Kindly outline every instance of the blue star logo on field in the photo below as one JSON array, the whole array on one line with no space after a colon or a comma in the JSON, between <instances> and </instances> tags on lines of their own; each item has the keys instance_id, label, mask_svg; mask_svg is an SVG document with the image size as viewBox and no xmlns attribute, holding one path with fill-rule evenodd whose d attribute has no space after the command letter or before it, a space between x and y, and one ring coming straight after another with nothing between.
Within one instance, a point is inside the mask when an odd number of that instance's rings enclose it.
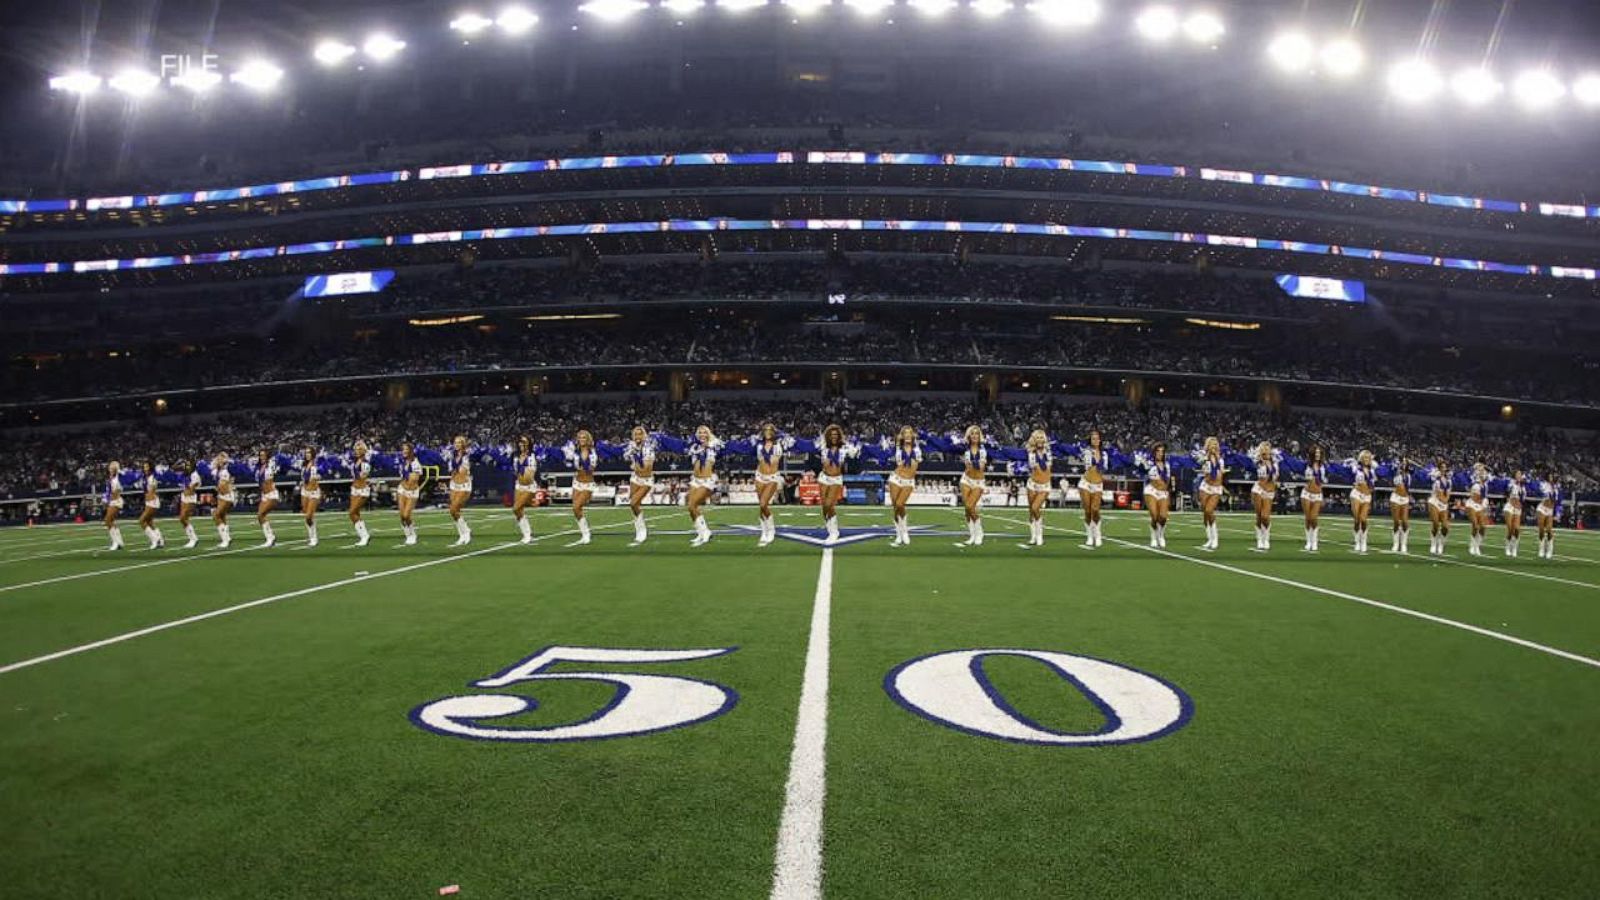
<instances>
[{"instance_id":1,"label":"blue star logo on field","mask_svg":"<svg viewBox=\"0 0 1600 900\"><path fill-rule=\"evenodd\" d=\"M841 526L839 538L830 545L826 530L820 527L806 527L800 528L779 526L775 532L778 538L816 546L839 546L882 538L892 538L896 532L892 526ZM760 528L744 525L728 526L727 533L760 535ZM910 526L911 533L915 535L933 536L947 533L934 530L933 526Z\"/></svg>"}]
</instances>

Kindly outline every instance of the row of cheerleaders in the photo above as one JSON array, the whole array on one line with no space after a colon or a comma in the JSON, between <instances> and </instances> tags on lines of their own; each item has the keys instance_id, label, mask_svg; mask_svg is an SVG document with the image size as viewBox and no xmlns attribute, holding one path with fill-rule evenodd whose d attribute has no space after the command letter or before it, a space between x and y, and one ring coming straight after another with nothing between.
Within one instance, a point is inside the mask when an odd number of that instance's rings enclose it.
<instances>
[{"instance_id":1,"label":"row of cheerleaders","mask_svg":"<svg viewBox=\"0 0 1600 900\"><path fill-rule=\"evenodd\" d=\"M998 469L1025 477L1030 520L1028 548L1044 545L1043 507L1057 483L1057 462L1077 463L1087 550L1103 546L1101 508L1108 476L1142 479L1152 548L1164 548L1172 495L1189 483L1203 515L1206 552L1219 549L1218 509L1230 471L1252 479L1250 494L1255 514L1256 552L1271 548L1271 518L1280 484L1296 483L1305 520L1305 552L1320 551L1320 520L1327 487L1348 488L1354 552L1368 552L1369 517L1380 490L1388 493L1393 553L1408 553L1412 507L1428 513L1432 555L1443 555L1449 533L1451 493L1463 492L1470 528L1469 553L1479 557L1493 516L1491 495L1502 498L1506 556L1517 557L1526 505L1534 505L1540 558L1553 558L1559 486L1521 471L1496 477L1481 464L1456 472L1442 458L1423 465L1409 460L1378 462L1369 450L1337 463L1316 447L1302 460L1262 442L1241 454L1212 437L1190 454L1169 453L1163 443L1130 453L1103 443L1097 431L1078 443L1062 443L1036 429L1021 448L991 442L977 425L960 434L923 433L909 427L869 443L847 437L837 424L813 439L789 437L769 423L748 438L723 441L705 424L684 438L636 427L625 444L599 443L585 430L560 447L541 446L525 436L511 445L473 446L464 435L438 449L402 444L398 452L382 453L360 441L342 456L307 447L298 458L262 450L251 465L220 454L210 461L170 468L146 462L137 473L111 462L104 497L111 550L125 546L117 523L126 489L144 494L140 525L154 550L166 545L156 521L163 487L178 488L178 516L190 549L199 542L191 521L203 486L212 485L216 495L215 522L221 548L232 543L228 515L238 499L236 484L253 483L261 490L256 513L267 547L277 543L269 515L281 502L280 482L297 482L310 547L318 542L316 519L325 477L350 480L349 517L361 547L372 539L362 515L378 479L393 480L405 545L418 542L413 516L429 470L446 483L458 546L470 543L473 535L462 512L471 495L473 470L507 471L512 479L513 515L523 543L534 542L526 509L534 504L541 474L556 470L571 472L578 545L592 540L585 509L604 471L625 472L636 546L649 538L641 506L652 491L658 454L682 456L692 467L687 503L697 547L713 538L702 511L717 486L717 462L735 456L754 463L762 547L778 536L770 507L784 480L785 462L798 457L816 460L823 524L830 542L840 537L836 509L843 497L845 469L864 462L888 473L888 497L894 513L895 547L910 544L907 505L926 454L937 453L961 465L958 486L969 533L962 546L981 546L985 538L981 510L986 476ZM1061 489L1074 486L1062 476Z\"/></svg>"}]
</instances>

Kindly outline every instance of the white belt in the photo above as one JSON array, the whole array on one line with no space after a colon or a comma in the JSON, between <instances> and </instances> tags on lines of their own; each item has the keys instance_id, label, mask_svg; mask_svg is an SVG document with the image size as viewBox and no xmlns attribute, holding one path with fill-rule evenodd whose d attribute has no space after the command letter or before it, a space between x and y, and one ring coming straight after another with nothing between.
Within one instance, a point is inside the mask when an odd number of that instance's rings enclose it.
<instances>
[{"instance_id":1,"label":"white belt","mask_svg":"<svg viewBox=\"0 0 1600 900\"><path fill-rule=\"evenodd\" d=\"M1302 491L1301 497L1303 502L1314 503L1320 503L1324 502L1324 495L1320 492Z\"/></svg>"},{"instance_id":2,"label":"white belt","mask_svg":"<svg viewBox=\"0 0 1600 900\"><path fill-rule=\"evenodd\" d=\"M963 474L960 478L960 486L965 489L982 490L986 487L983 478L973 479Z\"/></svg>"},{"instance_id":3,"label":"white belt","mask_svg":"<svg viewBox=\"0 0 1600 900\"><path fill-rule=\"evenodd\" d=\"M779 473L758 473L754 477L755 484L768 484L781 485L784 480L783 475Z\"/></svg>"},{"instance_id":4,"label":"white belt","mask_svg":"<svg viewBox=\"0 0 1600 900\"><path fill-rule=\"evenodd\" d=\"M717 484L717 479L715 475L703 478L697 477L691 477L690 482L690 488L695 489L714 490Z\"/></svg>"},{"instance_id":5,"label":"white belt","mask_svg":"<svg viewBox=\"0 0 1600 900\"><path fill-rule=\"evenodd\" d=\"M358 497L365 498L369 498L371 494L371 487L352 487L349 495L353 498Z\"/></svg>"},{"instance_id":6,"label":"white belt","mask_svg":"<svg viewBox=\"0 0 1600 900\"><path fill-rule=\"evenodd\" d=\"M1027 483L1026 488L1029 493L1049 493L1053 489L1049 482L1042 483L1036 482L1030 479Z\"/></svg>"},{"instance_id":7,"label":"white belt","mask_svg":"<svg viewBox=\"0 0 1600 900\"><path fill-rule=\"evenodd\" d=\"M515 493L532 493L536 491L538 487L537 483L531 484L524 484L518 481L514 486Z\"/></svg>"},{"instance_id":8,"label":"white belt","mask_svg":"<svg viewBox=\"0 0 1600 900\"><path fill-rule=\"evenodd\" d=\"M912 478L906 478L893 473L888 476L888 481L890 485L901 488L910 489L915 487L915 480Z\"/></svg>"},{"instance_id":9,"label":"white belt","mask_svg":"<svg viewBox=\"0 0 1600 900\"><path fill-rule=\"evenodd\" d=\"M449 489L452 493L459 492L470 493L472 490L472 482L469 480L465 482L458 482L454 481L450 482Z\"/></svg>"}]
</instances>

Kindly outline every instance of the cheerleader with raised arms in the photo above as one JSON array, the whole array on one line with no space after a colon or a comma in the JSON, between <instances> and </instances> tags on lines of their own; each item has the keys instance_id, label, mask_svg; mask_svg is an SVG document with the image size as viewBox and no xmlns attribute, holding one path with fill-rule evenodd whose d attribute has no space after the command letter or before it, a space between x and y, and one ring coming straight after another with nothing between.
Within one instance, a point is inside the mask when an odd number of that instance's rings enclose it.
<instances>
[{"instance_id":1,"label":"cheerleader with raised arms","mask_svg":"<svg viewBox=\"0 0 1600 900\"><path fill-rule=\"evenodd\" d=\"M1044 507L1052 490L1053 458L1048 437L1044 431L1036 429L1030 434L1025 449L1027 453L1027 475L1026 488L1029 511L1030 539L1028 543L1019 546L1026 548L1044 545Z\"/></svg>"},{"instance_id":2,"label":"cheerleader with raised arms","mask_svg":"<svg viewBox=\"0 0 1600 900\"><path fill-rule=\"evenodd\" d=\"M370 534L362 515L364 509L370 500L372 490L370 481L372 468L369 457L371 452L364 441L358 440L353 446L350 466L351 480L348 517L357 536L357 541L354 547L364 547L370 542Z\"/></svg>"},{"instance_id":3,"label":"cheerleader with raised arms","mask_svg":"<svg viewBox=\"0 0 1600 900\"><path fill-rule=\"evenodd\" d=\"M454 439L447 455L450 474L448 486L449 497L448 510L459 536L453 546L464 546L470 544L473 534L464 516L464 509L472 494L471 465L471 456L467 437L458 434Z\"/></svg>"},{"instance_id":4,"label":"cheerleader with raised arms","mask_svg":"<svg viewBox=\"0 0 1600 900\"><path fill-rule=\"evenodd\" d=\"M1407 460L1401 459L1396 465L1392 479L1392 491L1390 497L1390 507L1392 523L1392 540L1391 553L1405 555L1409 554L1409 520L1411 501L1410 490L1412 479Z\"/></svg>"},{"instance_id":5,"label":"cheerleader with raised arms","mask_svg":"<svg viewBox=\"0 0 1600 900\"><path fill-rule=\"evenodd\" d=\"M1483 556L1482 548L1489 521L1488 481L1489 475L1487 468L1480 462L1473 466L1470 488L1466 505L1470 527L1469 554L1473 556Z\"/></svg>"},{"instance_id":6,"label":"cheerleader with raised arms","mask_svg":"<svg viewBox=\"0 0 1600 900\"><path fill-rule=\"evenodd\" d=\"M908 500L914 491L917 472L922 461L923 455L915 429L907 424L898 431L892 458L893 470L888 479L888 492L893 511L896 536L890 546L904 546L910 543L907 509Z\"/></svg>"},{"instance_id":7,"label":"cheerleader with raised arms","mask_svg":"<svg viewBox=\"0 0 1600 900\"><path fill-rule=\"evenodd\" d=\"M1352 466L1352 487L1350 499L1352 509L1353 539L1352 552L1363 554L1368 553L1368 524L1373 496L1373 491L1377 476L1372 452L1363 449L1358 455Z\"/></svg>"},{"instance_id":8,"label":"cheerleader with raised arms","mask_svg":"<svg viewBox=\"0 0 1600 900\"><path fill-rule=\"evenodd\" d=\"M771 508L771 502L783 485L781 470L784 460L784 446L775 424L767 421L760 428L755 443L756 470L754 481L759 507L760 536L758 540L758 547L765 547L776 539L776 527Z\"/></svg>"},{"instance_id":9,"label":"cheerleader with raised arms","mask_svg":"<svg viewBox=\"0 0 1600 900\"><path fill-rule=\"evenodd\" d=\"M702 512L704 505L711 496L717 485L715 466L722 442L716 438L709 426L701 425L695 430L695 438L689 449L692 470L686 505L695 533L690 546L702 546L711 540L712 534Z\"/></svg>"},{"instance_id":10,"label":"cheerleader with raised arms","mask_svg":"<svg viewBox=\"0 0 1600 900\"><path fill-rule=\"evenodd\" d=\"M595 473L598 466L599 459L593 434L587 430L581 430L575 435L574 443L565 450L566 460L574 469L572 492L573 514L580 537L566 546L588 545L591 541L591 533L585 510L593 495L596 485Z\"/></svg>"},{"instance_id":11,"label":"cheerleader with raised arms","mask_svg":"<svg viewBox=\"0 0 1600 900\"><path fill-rule=\"evenodd\" d=\"M1083 549L1095 549L1102 545L1101 505L1103 500L1104 475L1110 468L1109 454L1104 447L1101 432L1097 430L1090 430L1087 445L1082 452L1084 472L1079 481L1079 495L1082 506L1086 535Z\"/></svg>"},{"instance_id":12,"label":"cheerleader with raised arms","mask_svg":"<svg viewBox=\"0 0 1600 900\"><path fill-rule=\"evenodd\" d=\"M1158 442L1152 447L1150 459L1146 466L1143 496L1149 517L1150 543L1151 548L1166 548L1165 529L1169 517L1172 476L1165 444Z\"/></svg>"},{"instance_id":13,"label":"cheerleader with raised arms","mask_svg":"<svg viewBox=\"0 0 1600 900\"><path fill-rule=\"evenodd\" d=\"M1312 447L1305 471L1306 482L1301 492L1301 504L1304 517L1305 543L1302 552L1320 552L1320 513L1325 502L1325 486L1329 483L1324 450L1318 445Z\"/></svg>"},{"instance_id":14,"label":"cheerleader with raised arms","mask_svg":"<svg viewBox=\"0 0 1600 900\"><path fill-rule=\"evenodd\" d=\"M143 492L144 503L139 520L140 527L149 542L149 550L155 550L165 547L164 537L154 522L160 508L160 502L155 468L153 464L147 461L142 466L142 472L140 482Z\"/></svg>"},{"instance_id":15,"label":"cheerleader with raised arms","mask_svg":"<svg viewBox=\"0 0 1600 900\"><path fill-rule=\"evenodd\" d=\"M1280 466L1276 459L1276 453L1269 442L1263 440L1256 448L1253 455L1256 480L1250 492L1255 516L1256 545L1253 552L1265 552L1270 550L1272 509L1276 494L1280 471Z\"/></svg>"},{"instance_id":16,"label":"cheerleader with raised arms","mask_svg":"<svg viewBox=\"0 0 1600 900\"><path fill-rule=\"evenodd\" d=\"M1523 507L1526 494L1525 474L1518 470L1509 481L1502 513L1506 532L1504 554L1507 558L1517 558L1523 517Z\"/></svg>"},{"instance_id":17,"label":"cheerleader with raised arms","mask_svg":"<svg viewBox=\"0 0 1600 900\"><path fill-rule=\"evenodd\" d=\"M258 451L255 476L260 492L256 518L264 536L263 547L269 548L275 546L276 540L269 517L271 512L279 505L281 498L276 485L278 466L273 454L266 449Z\"/></svg>"},{"instance_id":18,"label":"cheerleader with raised arms","mask_svg":"<svg viewBox=\"0 0 1600 900\"><path fill-rule=\"evenodd\" d=\"M844 468L848 459L857 455L859 447L846 441L842 428L835 423L825 427L820 441L821 471L818 477L818 482L821 488L821 504L827 543L834 543L838 541L840 533L837 517L837 506L845 493Z\"/></svg>"},{"instance_id":19,"label":"cheerleader with raised arms","mask_svg":"<svg viewBox=\"0 0 1600 900\"><path fill-rule=\"evenodd\" d=\"M1541 495L1540 503L1536 509L1537 525L1539 544L1539 558L1554 559L1554 528L1559 498L1559 487L1557 483L1549 480L1542 480L1539 484Z\"/></svg>"},{"instance_id":20,"label":"cheerleader with raised arms","mask_svg":"<svg viewBox=\"0 0 1600 900\"><path fill-rule=\"evenodd\" d=\"M231 545L231 527L228 521L228 514L237 502L237 492L234 478L229 468L230 459L226 453L219 453L212 462L212 467L217 489L216 506L213 512L213 519L219 538L219 547L225 549Z\"/></svg>"},{"instance_id":21,"label":"cheerleader with raised arms","mask_svg":"<svg viewBox=\"0 0 1600 900\"><path fill-rule=\"evenodd\" d=\"M630 546L636 546L645 542L649 535L642 509L643 502L652 492L655 486L653 469L656 456L655 444L644 427L637 426L632 430L631 439L625 450L624 457L630 469L629 490L629 503L634 529L634 539Z\"/></svg>"},{"instance_id":22,"label":"cheerleader with raised arms","mask_svg":"<svg viewBox=\"0 0 1600 900\"><path fill-rule=\"evenodd\" d=\"M179 498L179 523L184 532L186 539L185 549L191 549L197 546L199 538L190 520L199 502L198 494L202 481L197 468L193 463L184 463L179 467L186 472Z\"/></svg>"},{"instance_id":23,"label":"cheerleader with raised arms","mask_svg":"<svg viewBox=\"0 0 1600 900\"><path fill-rule=\"evenodd\" d=\"M308 446L303 449L300 473L300 488L301 510L304 517L307 533L306 548L315 548L318 544L318 535L316 521L316 515L320 507L322 496L319 473L317 467L317 452L315 448Z\"/></svg>"},{"instance_id":24,"label":"cheerleader with raised arms","mask_svg":"<svg viewBox=\"0 0 1600 900\"><path fill-rule=\"evenodd\" d=\"M107 468L108 476L103 499L105 505L104 526L108 533L109 545L108 549L114 551L124 548L124 541L117 520L124 506L122 494L123 489L119 478L121 471L120 462L114 460L109 462Z\"/></svg>"},{"instance_id":25,"label":"cheerleader with raised arms","mask_svg":"<svg viewBox=\"0 0 1600 900\"><path fill-rule=\"evenodd\" d=\"M1202 512L1205 540L1199 549L1206 551L1216 551L1219 546L1219 531L1217 510L1224 492L1224 481L1226 469L1221 452L1219 439L1213 435L1205 439L1198 475L1197 499Z\"/></svg>"},{"instance_id":26,"label":"cheerleader with raised arms","mask_svg":"<svg viewBox=\"0 0 1600 900\"><path fill-rule=\"evenodd\" d=\"M959 480L959 488L969 535L968 539L956 546L981 546L984 538L980 509L985 491L985 473L988 463L988 453L984 445L984 436L981 428L975 424L967 428L964 434L965 445L962 455L963 472Z\"/></svg>"},{"instance_id":27,"label":"cheerleader with raised arms","mask_svg":"<svg viewBox=\"0 0 1600 900\"><path fill-rule=\"evenodd\" d=\"M514 482L513 489L513 516L520 535L520 544L531 545L534 541L526 510L536 502L537 480L537 458L534 452L531 438L525 435L518 438L512 465Z\"/></svg>"},{"instance_id":28,"label":"cheerleader with raised arms","mask_svg":"<svg viewBox=\"0 0 1600 900\"><path fill-rule=\"evenodd\" d=\"M1450 470L1444 459L1438 458L1432 472L1428 508L1431 534L1430 555L1445 556L1449 527L1449 502L1452 483Z\"/></svg>"},{"instance_id":29,"label":"cheerleader with raised arms","mask_svg":"<svg viewBox=\"0 0 1600 900\"><path fill-rule=\"evenodd\" d=\"M420 496L423 473L422 465L416 455L414 446L409 442L403 442L401 448L401 458L399 466L399 481L396 488L397 507L404 537L403 546L415 545L418 539L414 518L414 511Z\"/></svg>"}]
</instances>

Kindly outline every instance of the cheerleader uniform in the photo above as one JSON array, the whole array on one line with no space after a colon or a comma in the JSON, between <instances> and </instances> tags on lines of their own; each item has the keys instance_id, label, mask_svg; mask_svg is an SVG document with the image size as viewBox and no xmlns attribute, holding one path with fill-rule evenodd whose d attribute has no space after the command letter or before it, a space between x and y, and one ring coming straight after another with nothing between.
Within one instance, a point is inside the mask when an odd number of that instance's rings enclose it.
<instances>
[{"instance_id":1,"label":"cheerleader uniform","mask_svg":"<svg viewBox=\"0 0 1600 900\"><path fill-rule=\"evenodd\" d=\"M1251 490L1252 495L1264 499L1269 505L1275 500L1277 484L1280 474L1280 465L1275 461L1256 462L1256 481ZM1256 530L1256 551L1270 551L1270 526L1257 525Z\"/></svg>"},{"instance_id":2,"label":"cheerleader uniform","mask_svg":"<svg viewBox=\"0 0 1600 900\"><path fill-rule=\"evenodd\" d=\"M647 441L643 443L630 442L625 451L624 457L630 467L631 472L629 481L631 488L641 488L653 493L655 487L653 469L656 454L653 442ZM645 520L642 513L633 517L635 536L633 544L644 543L648 536Z\"/></svg>"},{"instance_id":3,"label":"cheerleader uniform","mask_svg":"<svg viewBox=\"0 0 1600 900\"><path fill-rule=\"evenodd\" d=\"M962 452L962 460L965 468L975 470L980 473L977 478L971 478L963 471L959 481L961 488L980 491L978 504L981 508L982 495L986 482L983 474L987 467L989 460L987 449L981 446L974 450L970 446ZM969 538L965 545L981 546L984 536L981 518L976 518L968 521Z\"/></svg>"},{"instance_id":4,"label":"cheerleader uniform","mask_svg":"<svg viewBox=\"0 0 1600 900\"><path fill-rule=\"evenodd\" d=\"M1320 504L1325 503L1324 486L1327 482L1327 470L1324 464L1308 465L1305 472L1307 482L1301 493L1302 504L1313 503ZM1318 552L1320 548L1320 524L1314 527L1307 524L1304 552Z\"/></svg>"},{"instance_id":5,"label":"cheerleader uniform","mask_svg":"<svg viewBox=\"0 0 1600 900\"><path fill-rule=\"evenodd\" d=\"M1525 495L1525 487L1521 482L1513 480L1508 483L1506 497L1502 512L1504 521L1509 522L1515 521L1520 525L1523 517L1523 503ZM1513 537L1508 534L1505 543L1504 555L1509 558L1516 558L1518 554L1518 544L1521 536Z\"/></svg>"},{"instance_id":6,"label":"cheerleader uniform","mask_svg":"<svg viewBox=\"0 0 1600 900\"><path fill-rule=\"evenodd\" d=\"M690 448L689 455L693 468L690 483L690 490L701 489L713 493L718 485L714 469L721 443L714 440L710 444L694 443ZM712 539L712 535L708 524L703 514L694 519L695 538L690 542L694 546L700 546Z\"/></svg>"},{"instance_id":7,"label":"cheerleader uniform","mask_svg":"<svg viewBox=\"0 0 1600 900\"><path fill-rule=\"evenodd\" d=\"M421 482L423 474L423 468L419 459L414 457L408 461L401 459L399 472L400 480L396 490L397 496L415 502L420 498ZM417 543L417 533L414 523L409 525L402 523L405 545L413 545Z\"/></svg>"},{"instance_id":8,"label":"cheerleader uniform","mask_svg":"<svg viewBox=\"0 0 1600 900\"><path fill-rule=\"evenodd\" d=\"M784 459L784 449L781 441L775 440L769 445L758 436L754 443L758 469L754 476L754 482L758 489L765 485L782 486L784 479L782 474L777 470L782 466ZM776 539L776 525L770 514L759 517L760 534L757 545L764 548ZM762 472L761 468L771 468L772 472Z\"/></svg>"},{"instance_id":9,"label":"cheerleader uniform","mask_svg":"<svg viewBox=\"0 0 1600 900\"><path fill-rule=\"evenodd\" d=\"M825 489L829 487L843 487L844 483L843 469L846 461L858 454L858 447L852 444L846 444L839 447L821 446L821 452L823 471L818 474L818 483ZM836 514L823 517L828 542L836 542L840 535ZM827 468L837 469L840 474L828 475Z\"/></svg>"},{"instance_id":10,"label":"cheerleader uniform","mask_svg":"<svg viewBox=\"0 0 1600 900\"><path fill-rule=\"evenodd\" d=\"M195 470L191 470L181 490L179 498L180 510L184 507L192 507L198 505L198 492L202 482L199 472ZM191 549L198 544L198 536L192 524L185 521L183 526L186 539L185 549Z\"/></svg>"},{"instance_id":11,"label":"cheerleader uniform","mask_svg":"<svg viewBox=\"0 0 1600 900\"><path fill-rule=\"evenodd\" d=\"M107 484L103 497L106 507L110 510L116 510L120 512L124 506L122 494L122 486L116 475L108 478ZM108 549L113 550L123 549L124 543L120 528L114 523L108 527L110 545Z\"/></svg>"},{"instance_id":12,"label":"cheerleader uniform","mask_svg":"<svg viewBox=\"0 0 1600 900\"><path fill-rule=\"evenodd\" d=\"M261 492L261 502L280 502L280 495L275 483L278 467L276 461L269 457L266 462L257 466L255 470L255 477ZM262 516L261 526L264 536L263 547L275 547L276 539L269 517Z\"/></svg>"},{"instance_id":13,"label":"cheerleader uniform","mask_svg":"<svg viewBox=\"0 0 1600 900\"><path fill-rule=\"evenodd\" d=\"M1143 493L1147 507L1152 503L1168 501L1170 496L1169 490L1171 483L1171 468L1169 463L1164 462L1158 463L1153 460L1146 465L1146 478ZM1150 544L1152 548L1165 548L1164 526L1152 522Z\"/></svg>"},{"instance_id":14,"label":"cheerleader uniform","mask_svg":"<svg viewBox=\"0 0 1600 900\"><path fill-rule=\"evenodd\" d=\"M231 506L237 504L237 496L234 479L231 472L226 465L216 471L217 493L217 500L220 508L222 503ZM224 521L218 521L217 528L220 548L228 548L231 543L231 526Z\"/></svg>"},{"instance_id":15,"label":"cheerleader uniform","mask_svg":"<svg viewBox=\"0 0 1600 900\"><path fill-rule=\"evenodd\" d=\"M522 500L524 495L532 495L536 492L537 458L532 452L515 458L513 462L515 499ZM530 523L525 513L516 521L521 537L521 543L530 545L533 541Z\"/></svg>"},{"instance_id":16,"label":"cheerleader uniform","mask_svg":"<svg viewBox=\"0 0 1600 900\"><path fill-rule=\"evenodd\" d=\"M1486 482L1475 479L1471 484L1466 504L1469 511L1486 515L1488 510L1487 487ZM1482 556L1482 534L1473 533L1469 538L1469 554L1475 556Z\"/></svg>"},{"instance_id":17,"label":"cheerleader uniform","mask_svg":"<svg viewBox=\"0 0 1600 900\"><path fill-rule=\"evenodd\" d=\"M1090 447L1083 447L1081 460L1085 470L1079 484L1080 497L1088 491L1100 496L1103 490L1103 473L1109 470L1110 464L1109 453L1103 447L1098 451ZM1083 547L1089 549L1100 547L1103 543L1101 522L1085 522L1086 538Z\"/></svg>"},{"instance_id":18,"label":"cheerleader uniform","mask_svg":"<svg viewBox=\"0 0 1600 900\"><path fill-rule=\"evenodd\" d=\"M580 450L574 447L568 449L566 457L574 469L573 496L574 502L580 494L591 498L595 488L594 474L598 464L598 454L596 449ZM591 540L591 531L585 514L576 520L580 536L576 544L588 544Z\"/></svg>"},{"instance_id":19,"label":"cheerleader uniform","mask_svg":"<svg viewBox=\"0 0 1600 900\"><path fill-rule=\"evenodd\" d=\"M144 506L146 510L158 511L160 507L160 501L158 491L158 482L153 474L147 477L142 478L141 483L144 493ZM149 549L153 550L165 547L164 537L152 521L152 524L144 530L149 543Z\"/></svg>"},{"instance_id":20,"label":"cheerleader uniform","mask_svg":"<svg viewBox=\"0 0 1600 900\"><path fill-rule=\"evenodd\" d=\"M904 489L915 489L915 476L901 476L898 471L909 469L914 472L921 463L923 456L920 444L915 444L909 449L897 445L894 450L892 460L896 470L889 475L888 480L891 485ZM908 524L906 516L895 516L896 537L891 545L909 545L910 541Z\"/></svg>"},{"instance_id":21,"label":"cheerleader uniform","mask_svg":"<svg viewBox=\"0 0 1600 900\"><path fill-rule=\"evenodd\" d=\"M1223 480L1226 470L1225 465L1220 458L1216 459L1205 458L1200 468L1198 490L1202 500L1207 496L1219 498L1224 494ZM1214 551L1219 548L1219 523L1213 522L1204 525L1205 540L1200 549Z\"/></svg>"},{"instance_id":22,"label":"cheerleader uniform","mask_svg":"<svg viewBox=\"0 0 1600 900\"><path fill-rule=\"evenodd\" d=\"M302 501L314 501L320 503L322 495L320 487L320 477L314 461L302 467L300 475L300 489ZM308 516L306 524L307 534L307 548L315 548L318 544L317 526L314 519Z\"/></svg>"},{"instance_id":23,"label":"cheerleader uniform","mask_svg":"<svg viewBox=\"0 0 1600 900\"><path fill-rule=\"evenodd\" d=\"M365 459L353 462L350 466L352 478L350 493L352 500L356 498L370 498L371 492L369 481L371 473L371 464ZM370 540L370 535L364 519L359 519L352 524L358 538L356 546L366 546Z\"/></svg>"},{"instance_id":24,"label":"cheerleader uniform","mask_svg":"<svg viewBox=\"0 0 1600 900\"><path fill-rule=\"evenodd\" d=\"M1559 501L1559 488L1555 483L1546 480L1540 482L1541 499L1536 513L1542 518L1550 518L1553 522ZM1554 536L1553 531L1549 536L1540 538L1539 557L1546 559L1554 559Z\"/></svg>"},{"instance_id":25,"label":"cheerleader uniform","mask_svg":"<svg viewBox=\"0 0 1600 900\"><path fill-rule=\"evenodd\" d=\"M452 445L449 454L451 476L450 474L449 491L453 502L459 493L469 498L473 488L471 479L470 450L458 451ZM469 545L473 534L463 514L453 520L459 536L455 546Z\"/></svg>"},{"instance_id":26,"label":"cheerleader uniform","mask_svg":"<svg viewBox=\"0 0 1600 900\"><path fill-rule=\"evenodd\" d=\"M1397 468L1392 478L1392 492L1390 498L1391 508L1409 507L1411 502L1410 493L1411 475L1402 469ZM1409 526L1403 528L1397 527L1393 530L1391 553L1409 554Z\"/></svg>"},{"instance_id":27,"label":"cheerleader uniform","mask_svg":"<svg viewBox=\"0 0 1600 900\"><path fill-rule=\"evenodd\" d=\"M1026 489L1031 498L1034 494L1048 495L1052 489L1051 479L1053 463L1053 455L1047 446L1044 450L1028 450L1028 461L1029 477L1026 483ZM1030 542L1025 546L1044 546L1044 523L1042 517L1037 520L1030 519Z\"/></svg>"}]
</instances>

